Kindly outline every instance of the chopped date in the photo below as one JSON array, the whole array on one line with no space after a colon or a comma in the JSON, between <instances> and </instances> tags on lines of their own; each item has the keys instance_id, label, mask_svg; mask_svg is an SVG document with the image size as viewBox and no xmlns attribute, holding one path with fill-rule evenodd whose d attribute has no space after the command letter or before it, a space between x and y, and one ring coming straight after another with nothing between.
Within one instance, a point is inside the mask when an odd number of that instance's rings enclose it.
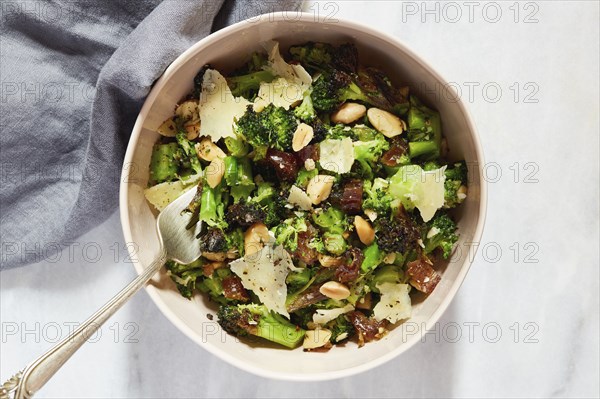
<instances>
[{"instance_id":1,"label":"chopped date","mask_svg":"<svg viewBox=\"0 0 600 399\"><path fill-rule=\"evenodd\" d=\"M357 279L359 275L360 267L364 257L363 253L357 248L350 248L346 253L346 261L341 265L336 268L335 273L335 277L338 282L344 283L353 281Z\"/></svg>"},{"instance_id":2,"label":"chopped date","mask_svg":"<svg viewBox=\"0 0 600 399\"><path fill-rule=\"evenodd\" d=\"M418 290L426 294L431 294L441 279L440 275L433 269L431 261L424 255L418 259L407 264L407 274L411 277L410 284Z\"/></svg>"},{"instance_id":3,"label":"chopped date","mask_svg":"<svg viewBox=\"0 0 600 399\"><path fill-rule=\"evenodd\" d=\"M241 279L237 275L233 275L227 277L223 279L222 284L223 290L223 294L226 298L243 302L247 302L250 298L247 291L243 286Z\"/></svg>"},{"instance_id":4,"label":"chopped date","mask_svg":"<svg viewBox=\"0 0 600 399\"><path fill-rule=\"evenodd\" d=\"M314 235L314 234L309 227L308 231L298 233L298 238L297 240L298 246L296 250L292 255L292 257L300 260L306 264L310 266L314 264L318 259L318 253L315 249L310 247L310 243Z\"/></svg>"},{"instance_id":5,"label":"chopped date","mask_svg":"<svg viewBox=\"0 0 600 399\"><path fill-rule=\"evenodd\" d=\"M283 181L291 182L295 181L298 173L299 166L296 157L289 153L269 148L266 155L266 159L267 161L275 171L277 178Z\"/></svg>"},{"instance_id":6,"label":"chopped date","mask_svg":"<svg viewBox=\"0 0 600 399\"><path fill-rule=\"evenodd\" d=\"M359 311L353 311L346 314L347 317L352 324L358 336L358 343L359 347L364 346L365 342L369 342L375 339L380 339L386 332L385 328L386 324L385 320L379 322L372 318L368 318L365 314Z\"/></svg>"},{"instance_id":7,"label":"chopped date","mask_svg":"<svg viewBox=\"0 0 600 399\"><path fill-rule=\"evenodd\" d=\"M295 155L300 165L304 165L304 164L307 159L311 159L315 162L319 160L319 146L314 144L310 145L307 145L299 151L295 153Z\"/></svg>"},{"instance_id":8,"label":"chopped date","mask_svg":"<svg viewBox=\"0 0 600 399\"><path fill-rule=\"evenodd\" d=\"M351 179L344 184L343 191L340 200L340 206L342 210L348 214L352 215L360 213L362 208L363 186L363 181L358 179Z\"/></svg>"}]
</instances>

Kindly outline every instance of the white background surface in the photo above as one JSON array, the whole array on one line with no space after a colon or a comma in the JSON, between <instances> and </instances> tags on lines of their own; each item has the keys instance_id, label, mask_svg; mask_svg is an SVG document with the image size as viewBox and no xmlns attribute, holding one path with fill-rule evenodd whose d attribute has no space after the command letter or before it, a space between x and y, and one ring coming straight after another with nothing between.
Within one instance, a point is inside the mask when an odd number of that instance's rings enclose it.
<instances>
[{"instance_id":1,"label":"white background surface","mask_svg":"<svg viewBox=\"0 0 600 399\"><path fill-rule=\"evenodd\" d=\"M311 12L363 22L399 37L439 71L449 81L460 87L480 132L488 166L489 208L485 232L479 253L459 293L434 332L397 359L362 375L336 381L315 383L290 383L259 378L234 368L197 347L163 317L144 291L140 293L101 329L101 335L83 347L41 391L39 397L353 397L554 397L599 397L599 229L598 163L599 151L599 2L536 1L527 3L501 2L486 7L484 2L465 3L377 2L354 1L310 3L305 6ZM2 381L49 348L58 336L67 336L71 324L82 321L136 275L128 262L117 213L109 220L81 238L55 260L1 273L0 316L2 327L0 374Z\"/></svg>"}]
</instances>

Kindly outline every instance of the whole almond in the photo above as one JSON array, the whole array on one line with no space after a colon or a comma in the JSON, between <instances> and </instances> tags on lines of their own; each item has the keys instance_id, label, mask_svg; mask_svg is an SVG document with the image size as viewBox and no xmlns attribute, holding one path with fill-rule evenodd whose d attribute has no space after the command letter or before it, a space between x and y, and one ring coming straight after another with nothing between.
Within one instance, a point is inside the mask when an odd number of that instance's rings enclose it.
<instances>
[{"instance_id":1,"label":"whole almond","mask_svg":"<svg viewBox=\"0 0 600 399\"><path fill-rule=\"evenodd\" d=\"M348 124L353 122L365 116L367 110L365 106L361 104L348 102L344 104L335 112L331 116L331 120L335 123L339 123Z\"/></svg>"},{"instance_id":2,"label":"whole almond","mask_svg":"<svg viewBox=\"0 0 600 399\"><path fill-rule=\"evenodd\" d=\"M400 118L393 114L389 112L376 108L370 108L367 112L368 119L373 126L386 137L391 138L399 135L406 129L406 125Z\"/></svg>"}]
</instances>

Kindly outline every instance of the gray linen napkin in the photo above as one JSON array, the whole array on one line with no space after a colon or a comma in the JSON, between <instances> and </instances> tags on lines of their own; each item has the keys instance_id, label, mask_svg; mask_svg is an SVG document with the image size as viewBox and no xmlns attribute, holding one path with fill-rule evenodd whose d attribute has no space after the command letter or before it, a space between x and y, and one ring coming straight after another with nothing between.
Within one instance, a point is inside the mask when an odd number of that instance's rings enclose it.
<instances>
[{"instance_id":1,"label":"gray linen napkin","mask_svg":"<svg viewBox=\"0 0 600 399\"><path fill-rule=\"evenodd\" d=\"M119 176L126 145L137 114L153 83L176 57L193 44L212 32L230 24L262 13L298 9L300 1L203 0L81 1L44 1L2 2L0 9L0 213L1 269L22 265L53 257L58 250L105 219L117 209Z\"/></svg>"}]
</instances>

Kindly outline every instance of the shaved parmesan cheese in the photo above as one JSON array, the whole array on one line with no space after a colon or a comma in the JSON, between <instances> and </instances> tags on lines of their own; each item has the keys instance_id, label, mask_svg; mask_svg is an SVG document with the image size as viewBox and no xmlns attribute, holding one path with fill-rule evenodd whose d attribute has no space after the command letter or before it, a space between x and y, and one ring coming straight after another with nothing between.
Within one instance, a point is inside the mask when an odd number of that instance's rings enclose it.
<instances>
[{"instance_id":1,"label":"shaved parmesan cheese","mask_svg":"<svg viewBox=\"0 0 600 399\"><path fill-rule=\"evenodd\" d=\"M439 169L430 171L424 171L419 165L408 165L400 168L396 174L390 180L389 192L397 199L400 200L407 209L411 209L415 207L419 209L422 219L426 222L432 219L436 211L443 206L444 200L445 166Z\"/></svg>"},{"instance_id":2,"label":"shaved parmesan cheese","mask_svg":"<svg viewBox=\"0 0 600 399\"><path fill-rule=\"evenodd\" d=\"M386 319L392 323L395 323L400 320L409 318L411 315L411 300L409 294L410 286L407 284L398 284L386 282L387 283L376 284L382 297L373 310L373 314L376 320L379 321Z\"/></svg>"},{"instance_id":3,"label":"shaved parmesan cheese","mask_svg":"<svg viewBox=\"0 0 600 399\"><path fill-rule=\"evenodd\" d=\"M278 42L271 41L264 44L268 54L268 64L263 68L278 77L270 83L266 82L262 82L254 104L254 111L259 112L265 107L270 104L283 107L287 110L293 105L302 101L305 93L312 83L312 79L309 73L300 65L292 65L287 63L280 54Z\"/></svg>"},{"instance_id":4,"label":"shaved parmesan cheese","mask_svg":"<svg viewBox=\"0 0 600 399\"><path fill-rule=\"evenodd\" d=\"M317 324L325 324L341 315L349 312L354 310L354 306L348 304L342 308L326 309L317 309L316 313L313 316L313 322Z\"/></svg>"},{"instance_id":5,"label":"shaved parmesan cheese","mask_svg":"<svg viewBox=\"0 0 600 399\"><path fill-rule=\"evenodd\" d=\"M352 139L345 137L339 140L333 139L323 140L320 144L320 157L319 161L322 168L326 170L341 174L350 172L352 165L354 162L354 153Z\"/></svg>"},{"instance_id":6,"label":"shaved parmesan cheese","mask_svg":"<svg viewBox=\"0 0 600 399\"><path fill-rule=\"evenodd\" d=\"M230 263L230 268L241 280L244 288L251 290L257 295L260 301L269 309L290 318L285 305L287 294L287 287L285 281L290 269L295 269L291 257L282 246L272 247L271 245L267 245L260 251L236 260Z\"/></svg>"},{"instance_id":7,"label":"shaved parmesan cheese","mask_svg":"<svg viewBox=\"0 0 600 399\"><path fill-rule=\"evenodd\" d=\"M430 171L423 171L421 183L418 187L416 194L418 198L414 205L418 208L423 219L426 222L432 219L436 211L444 205L444 194L445 172L446 166L439 169Z\"/></svg>"},{"instance_id":8,"label":"shaved parmesan cheese","mask_svg":"<svg viewBox=\"0 0 600 399\"><path fill-rule=\"evenodd\" d=\"M199 108L199 112L202 125L202 135L210 137L213 142L216 142L223 137L235 137L234 126L235 121L245 113L247 106L252 103L242 97L234 97L231 92L224 77L217 70L209 69L205 72L203 82Z\"/></svg>"},{"instance_id":9,"label":"shaved parmesan cheese","mask_svg":"<svg viewBox=\"0 0 600 399\"><path fill-rule=\"evenodd\" d=\"M312 204L311 200L307 194L301 189L294 185L290 188L290 193L288 199L288 203L293 204L297 206L303 210L308 211L312 208Z\"/></svg>"},{"instance_id":10,"label":"shaved parmesan cheese","mask_svg":"<svg viewBox=\"0 0 600 399\"><path fill-rule=\"evenodd\" d=\"M268 64L264 69L269 71L275 75L283 78L293 83L308 86L312 83L312 79L310 75L301 65L292 65L287 63L280 54L279 47L279 43L275 41L269 41L264 44L264 46L268 53Z\"/></svg>"},{"instance_id":11,"label":"shaved parmesan cheese","mask_svg":"<svg viewBox=\"0 0 600 399\"><path fill-rule=\"evenodd\" d=\"M146 198L158 211L162 211L168 204L172 202L180 196L193 185L197 183L201 176L200 174L190 176L185 180L181 180L170 182L165 182L151 187L144 190L144 194Z\"/></svg>"},{"instance_id":12,"label":"shaved parmesan cheese","mask_svg":"<svg viewBox=\"0 0 600 399\"><path fill-rule=\"evenodd\" d=\"M280 77L269 83L267 82L262 82L254 104L254 111L259 112L263 110L267 105L272 103L276 106L285 108L287 110L293 105L303 100L303 94L306 89L305 86L294 83L284 78Z\"/></svg>"}]
</instances>

